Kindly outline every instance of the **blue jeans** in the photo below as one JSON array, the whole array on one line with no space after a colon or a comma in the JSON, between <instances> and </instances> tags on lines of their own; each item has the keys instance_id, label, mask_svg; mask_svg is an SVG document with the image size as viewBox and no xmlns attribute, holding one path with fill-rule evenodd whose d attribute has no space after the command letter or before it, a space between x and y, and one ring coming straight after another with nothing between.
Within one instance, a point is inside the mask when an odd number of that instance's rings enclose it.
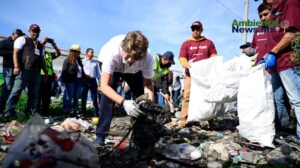
<instances>
[{"instance_id":1,"label":"blue jeans","mask_svg":"<svg viewBox=\"0 0 300 168\"><path fill-rule=\"evenodd\" d=\"M164 107L165 103L165 99L164 98L160 93L161 92L162 94L162 89L156 88L155 88L155 101L159 106Z\"/></svg>"},{"instance_id":2,"label":"blue jeans","mask_svg":"<svg viewBox=\"0 0 300 168\"><path fill-rule=\"evenodd\" d=\"M14 86L13 87L10 95L7 101L6 106L5 113L14 113L17 104L20 96L22 92L25 88L27 85L28 91L28 95L27 104L25 110L25 114L28 114L32 112L32 111L36 111L37 100L38 98L38 94L40 83L40 79L41 79L40 75L40 71L36 72L31 71L21 70L20 74L15 78Z\"/></svg>"},{"instance_id":3,"label":"blue jeans","mask_svg":"<svg viewBox=\"0 0 300 168\"><path fill-rule=\"evenodd\" d=\"M63 109L67 112L72 112L70 111L77 112L78 110L78 100L80 96L80 94L81 80L78 78L72 81L68 82L65 83L65 88L63 98Z\"/></svg>"},{"instance_id":4,"label":"blue jeans","mask_svg":"<svg viewBox=\"0 0 300 168\"><path fill-rule=\"evenodd\" d=\"M3 72L4 82L2 86L2 92L0 98L0 113L4 112L6 103L10 94L14 84L15 76L13 74L13 69L11 68L3 68Z\"/></svg>"},{"instance_id":5,"label":"blue jeans","mask_svg":"<svg viewBox=\"0 0 300 168\"><path fill-rule=\"evenodd\" d=\"M100 102L99 119L99 121L96 130L96 135L102 137L106 137L108 134L112 118L113 111L114 107L114 102L104 94L102 94ZM116 73L117 72L113 73L112 78L110 85L115 91L117 91L118 83L120 80L120 78L124 79L127 83L131 89L134 98L136 98L144 93L143 80L142 74L143 73L139 72L135 74L126 74Z\"/></svg>"},{"instance_id":6,"label":"blue jeans","mask_svg":"<svg viewBox=\"0 0 300 168\"><path fill-rule=\"evenodd\" d=\"M285 89L290 102L291 106L294 110L296 115L297 123L297 130L296 132L298 140L300 140L300 66L296 67L295 67L284 70L279 72L280 77L282 81L283 85Z\"/></svg>"},{"instance_id":7,"label":"blue jeans","mask_svg":"<svg viewBox=\"0 0 300 168\"><path fill-rule=\"evenodd\" d=\"M275 100L275 125L277 130L283 127L288 127L289 125L289 114L287 108L286 108L284 103L285 97L285 90L284 90L282 82L278 73L276 72L272 72L274 73L269 73L271 77L272 86Z\"/></svg>"},{"instance_id":8,"label":"blue jeans","mask_svg":"<svg viewBox=\"0 0 300 168\"><path fill-rule=\"evenodd\" d=\"M181 92L181 89L177 90L173 90L173 100L174 104L178 106L180 103L180 98L178 98Z\"/></svg>"}]
</instances>

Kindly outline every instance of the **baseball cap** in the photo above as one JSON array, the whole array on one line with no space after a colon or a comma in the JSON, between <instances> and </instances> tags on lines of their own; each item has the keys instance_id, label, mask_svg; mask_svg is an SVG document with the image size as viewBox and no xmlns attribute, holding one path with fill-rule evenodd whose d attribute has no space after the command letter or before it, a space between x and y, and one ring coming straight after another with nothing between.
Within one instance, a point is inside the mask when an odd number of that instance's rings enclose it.
<instances>
[{"instance_id":1,"label":"baseball cap","mask_svg":"<svg viewBox=\"0 0 300 168\"><path fill-rule=\"evenodd\" d=\"M174 59L174 54L170 51L165 52L162 56L163 57L165 57L169 59L170 64L174 64L173 65L175 64Z\"/></svg>"},{"instance_id":2,"label":"baseball cap","mask_svg":"<svg viewBox=\"0 0 300 168\"><path fill-rule=\"evenodd\" d=\"M72 44L71 48L70 49L70 50L79 51L80 53L81 49L81 48L79 44Z\"/></svg>"},{"instance_id":3,"label":"baseball cap","mask_svg":"<svg viewBox=\"0 0 300 168\"><path fill-rule=\"evenodd\" d=\"M39 33L41 30L39 26L40 25L35 24L31 24L29 28L29 31L36 32L34 33Z\"/></svg>"},{"instance_id":4,"label":"baseball cap","mask_svg":"<svg viewBox=\"0 0 300 168\"><path fill-rule=\"evenodd\" d=\"M13 32L13 34L17 34L19 36L24 36L26 34L24 33L23 32L21 29L15 29Z\"/></svg>"},{"instance_id":5,"label":"baseball cap","mask_svg":"<svg viewBox=\"0 0 300 168\"><path fill-rule=\"evenodd\" d=\"M250 47L251 43L250 42L246 42L246 43L240 46L240 49L244 49Z\"/></svg>"},{"instance_id":6,"label":"baseball cap","mask_svg":"<svg viewBox=\"0 0 300 168\"><path fill-rule=\"evenodd\" d=\"M194 27L200 27L202 30L202 23L200 21L196 21L192 23L191 28Z\"/></svg>"}]
</instances>

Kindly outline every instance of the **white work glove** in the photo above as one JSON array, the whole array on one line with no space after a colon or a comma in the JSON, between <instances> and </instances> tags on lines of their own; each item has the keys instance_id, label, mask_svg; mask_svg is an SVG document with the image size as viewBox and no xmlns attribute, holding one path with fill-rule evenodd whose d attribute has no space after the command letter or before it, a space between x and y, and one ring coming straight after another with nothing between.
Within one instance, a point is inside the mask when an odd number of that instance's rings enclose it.
<instances>
[{"instance_id":1,"label":"white work glove","mask_svg":"<svg viewBox=\"0 0 300 168\"><path fill-rule=\"evenodd\" d=\"M128 115L132 117L137 117L141 115L142 114L144 113L138 108L138 107L137 103L133 100L124 100L123 102L123 106L127 114Z\"/></svg>"}]
</instances>

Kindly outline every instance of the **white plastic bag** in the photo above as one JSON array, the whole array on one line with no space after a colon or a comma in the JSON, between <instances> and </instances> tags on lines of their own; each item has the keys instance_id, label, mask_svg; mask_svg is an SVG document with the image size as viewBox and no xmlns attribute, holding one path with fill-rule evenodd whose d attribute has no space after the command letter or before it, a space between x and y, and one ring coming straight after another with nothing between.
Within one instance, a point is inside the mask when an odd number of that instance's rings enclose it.
<instances>
[{"instance_id":1,"label":"white plastic bag","mask_svg":"<svg viewBox=\"0 0 300 168\"><path fill-rule=\"evenodd\" d=\"M246 56L242 55L234 58L221 64L220 66L216 67L217 75L213 80L212 78L212 85L209 90L206 99L209 102L229 102L236 101L237 99L237 95L239 84L239 80L247 73L248 73L251 68L251 59Z\"/></svg>"},{"instance_id":2,"label":"white plastic bag","mask_svg":"<svg viewBox=\"0 0 300 168\"><path fill-rule=\"evenodd\" d=\"M209 120L218 116L222 114L222 110L218 110L221 108L220 103L217 106L216 103L208 102L205 100L208 94L209 89L211 88L212 82L216 77L217 75L217 70L216 72L217 67L221 65L223 60L223 58L219 56L218 57L214 57L196 62L191 64L190 72L191 76L191 83L190 98L188 116L187 120L188 122L193 121L205 120Z\"/></svg>"},{"instance_id":3,"label":"white plastic bag","mask_svg":"<svg viewBox=\"0 0 300 168\"><path fill-rule=\"evenodd\" d=\"M264 69L264 63L251 69L251 73L245 77L240 80L238 96L238 106L239 124L238 129L241 136L247 139L252 142L258 142L263 146L274 147L273 141L275 136L275 129L274 125L275 113L273 93L272 89L271 80L267 73Z\"/></svg>"}]
</instances>

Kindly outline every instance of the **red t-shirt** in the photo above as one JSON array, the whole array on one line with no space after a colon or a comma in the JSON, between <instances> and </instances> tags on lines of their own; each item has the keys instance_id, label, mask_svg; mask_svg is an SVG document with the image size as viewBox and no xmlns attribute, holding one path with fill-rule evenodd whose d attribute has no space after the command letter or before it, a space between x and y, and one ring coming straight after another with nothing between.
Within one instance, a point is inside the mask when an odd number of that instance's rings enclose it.
<instances>
[{"instance_id":1,"label":"red t-shirt","mask_svg":"<svg viewBox=\"0 0 300 168\"><path fill-rule=\"evenodd\" d=\"M273 11L270 19L274 21L277 20L279 21L280 25L275 27L275 28L277 32L273 33L268 33L269 37L268 38L269 42L268 44L268 48L272 49L282 38L287 30L292 29L299 31L300 31L300 1L298 0L275 0L275 1L272 5L272 11ZM283 50L278 53L278 56L276 62L276 69L277 71L281 71L290 68L300 64L296 64L291 61L290 57L292 53L291 47L289 46Z\"/></svg>"},{"instance_id":2,"label":"red t-shirt","mask_svg":"<svg viewBox=\"0 0 300 168\"><path fill-rule=\"evenodd\" d=\"M188 60L192 60L193 58L193 62L194 62L209 58L212 54L217 54L217 52L213 43L211 40L207 39L204 37L198 41L191 39L186 40L181 46L180 50L179 57L183 57L187 59ZM186 69L186 74L189 75L188 69Z\"/></svg>"}]
</instances>

